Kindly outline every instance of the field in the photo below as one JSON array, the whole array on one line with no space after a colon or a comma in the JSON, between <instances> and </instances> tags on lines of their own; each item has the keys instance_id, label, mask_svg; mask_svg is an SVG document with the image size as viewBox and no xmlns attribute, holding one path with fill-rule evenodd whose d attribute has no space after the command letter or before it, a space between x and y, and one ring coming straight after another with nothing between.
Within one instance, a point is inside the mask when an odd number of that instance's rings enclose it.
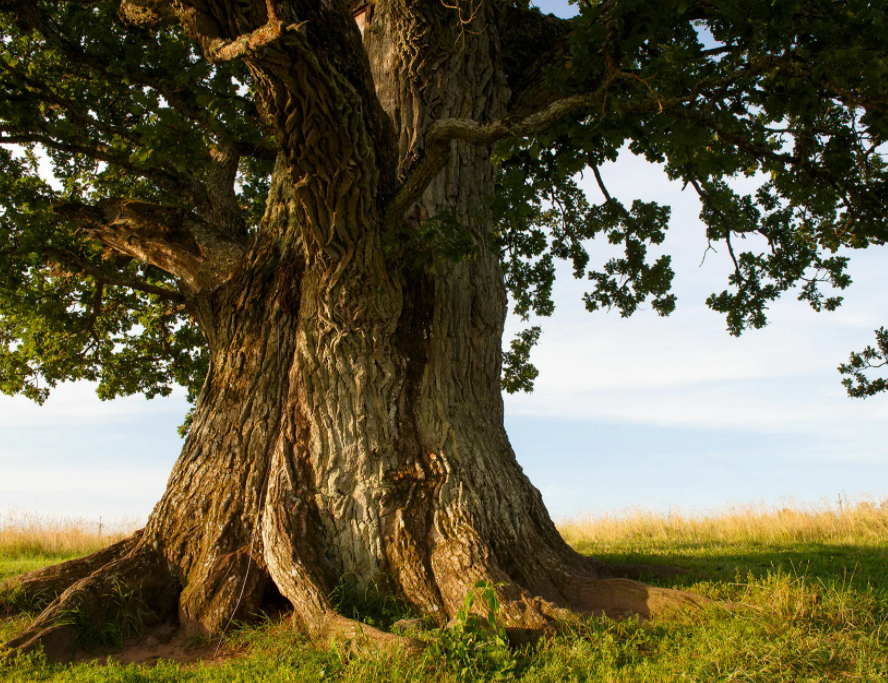
<instances>
[{"instance_id":1,"label":"field","mask_svg":"<svg viewBox=\"0 0 888 683\"><path fill-rule=\"evenodd\" d=\"M576 549L610 561L678 565L691 573L657 583L706 595L714 600L710 607L648 622L582 620L530 647L511 650L489 634L465 627L422 635L430 643L420 655L351 654L343 642L323 649L310 645L272 617L250 625L238 625L225 638L218 657L187 663L161 660L151 666L87 660L68 666L46 664L39 656L0 661L0 680L9 682L52 681L178 682L193 681L422 681L426 683L484 680L631 682L798 681L888 681L888 500L834 504L738 507L695 514L631 510L561 521L561 533ZM98 549L126 531L126 523L111 530L77 520L49 520L14 513L0 517L0 578ZM399 615L399 606L369 596L351 595L342 606L378 624ZM0 640L6 641L32 617L27 611L0 617ZM212 655L218 643L190 642L194 652Z\"/></svg>"}]
</instances>

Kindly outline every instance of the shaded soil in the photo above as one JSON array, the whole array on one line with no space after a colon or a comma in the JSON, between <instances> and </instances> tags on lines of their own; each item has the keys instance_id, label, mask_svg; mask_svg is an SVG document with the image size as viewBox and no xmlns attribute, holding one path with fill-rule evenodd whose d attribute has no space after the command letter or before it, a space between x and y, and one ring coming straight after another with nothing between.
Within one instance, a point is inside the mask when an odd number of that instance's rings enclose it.
<instances>
[{"instance_id":1,"label":"shaded soil","mask_svg":"<svg viewBox=\"0 0 888 683\"><path fill-rule=\"evenodd\" d=\"M221 648L217 658L215 654L219 643L218 639L210 642L202 641L197 642L185 634L180 628L167 624L162 624L149 630L142 636L125 641L121 649L106 655L98 655L94 652L80 651L75 657L75 662L100 659L105 663L116 662L126 664L135 664L150 665L161 660L170 660L181 663L195 663L201 661L226 660L232 655Z\"/></svg>"},{"instance_id":2,"label":"shaded soil","mask_svg":"<svg viewBox=\"0 0 888 683\"><path fill-rule=\"evenodd\" d=\"M112 650L79 650L72 659L76 663L94 661L104 664L113 662L125 664L137 664L150 666L163 660L169 660L185 664L191 664L199 662L220 663L238 657L239 653L223 646L216 655L219 640L206 641L187 636L178 625L168 624L160 624L148 629L141 637L125 640L121 648ZM30 621L22 621L20 616L6 615L0 614L0 630L7 628L18 630L25 628Z\"/></svg>"}]
</instances>

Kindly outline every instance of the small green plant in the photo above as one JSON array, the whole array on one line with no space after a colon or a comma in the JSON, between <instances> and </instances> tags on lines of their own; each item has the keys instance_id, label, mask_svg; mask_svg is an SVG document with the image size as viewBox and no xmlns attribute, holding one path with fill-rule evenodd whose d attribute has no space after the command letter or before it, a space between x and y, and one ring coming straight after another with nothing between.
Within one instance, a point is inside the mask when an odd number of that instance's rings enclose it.
<instances>
[{"instance_id":1,"label":"small green plant","mask_svg":"<svg viewBox=\"0 0 888 683\"><path fill-rule=\"evenodd\" d=\"M115 581L103 607L103 617L97 620L93 617L97 608L88 606L84 601L63 613L60 623L73 626L77 632L76 648L88 650L112 648L120 648L126 639L139 636L143 633L146 618L152 615L136 590L129 589L121 582Z\"/></svg>"},{"instance_id":2,"label":"small green plant","mask_svg":"<svg viewBox=\"0 0 888 683\"><path fill-rule=\"evenodd\" d=\"M506 632L500 623L501 606L496 590L496 586L488 581L483 580L476 583L474 587L466 596L452 623L432 645L433 651L455 669L460 681L483 679L500 680L508 678L514 673L517 661L510 649ZM480 614L472 610L477 602L487 614Z\"/></svg>"},{"instance_id":3,"label":"small green plant","mask_svg":"<svg viewBox=\"0 0 888 683\"><path fill-rule=\"evenodd\" d=\"M204 634L191 634L186 637L184 641L185 648L190 651L196 650L210 645L218 640L224 642L228 640L224 635L216 639Z\"/></svg>"}]
</instances>

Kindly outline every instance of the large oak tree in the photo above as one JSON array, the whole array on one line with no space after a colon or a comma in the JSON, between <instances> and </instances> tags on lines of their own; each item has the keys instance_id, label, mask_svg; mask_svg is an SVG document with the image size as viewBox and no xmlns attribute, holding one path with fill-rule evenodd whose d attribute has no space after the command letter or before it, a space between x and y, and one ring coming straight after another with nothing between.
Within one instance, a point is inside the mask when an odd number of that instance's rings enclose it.
<instances>
[{"instance_id":1,"label":"large oak tree","mask_svg":"<svg viewBox=\"0 0 888 683\"><path fill-rule=\"evenodd\" d=\"M503 325L510 300L520 317L549 314L555 262L563 258L588 285L587 308L615 307L627 316L646 300L662 315L674 309L669 258L647 256L669 228L669 208L637 201L627 207L609 194L598 167L627 149L657 163L700 195L707 239L723 245L736 265L727 289L708 300L734 333L765 324L768 303L791 288L818 310L840 304L833 290L847 287L846 251L886 241L888 6L884 0L582 0L572 21L543 15L523 0L380 0L362 9L363 35L346 0L0 0L0 380L4 391L43 400L49 388L66 379L97 380L100 396L166 393L179 382L196 398L181 456L144 531L94 555L19 577L6 586L53 600L30 628L8 646L70 653L76 633L63 616L76 608L97 622L116 618L112 593L124 585L161 617L176 615L188 629L212 634L277 594L291 603L296 624L316 636L355 632L355 623L336 613L329 593L343 581L378 587L445 624L477 580L494 583L512 632L540 629L566 611L646 614L693 598L628 580L638 568L608 566L572 551L556 532L537 491L521 473L503 427L502 389L528 389L536 374L527 357L540 329L531 326L502 351ZM849 389L865 396L885 387L863 371L885 356L884 330L879 343L848 363ZM599 265L586 252L593 238L621 247L619 255ZM606 201L592 204L576 186L580 172L594 176ZM735 193L729 178L743 174L763 178L753 197Z\"/></svg>"}]
</instances>

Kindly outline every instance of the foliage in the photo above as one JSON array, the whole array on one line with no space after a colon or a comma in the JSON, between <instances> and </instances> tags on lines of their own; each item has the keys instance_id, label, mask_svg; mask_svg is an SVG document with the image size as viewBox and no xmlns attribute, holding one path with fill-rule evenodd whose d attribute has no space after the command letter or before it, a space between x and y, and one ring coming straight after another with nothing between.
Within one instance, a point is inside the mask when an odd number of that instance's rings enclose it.
<instances>
[{"instance_id":1,"label":"foliage","mask_svg":"<svg viewBox=\"0 0 888 683\"><path fill-rule=\"evenodd\" d=\"M537 369L529 362L529 358L531 350L538 340L542 329L538 326L534 326L518 333L510 343L510 349L504 353L502 383L503 389L509 393L516 393L520 391L532 392L534 381L539 374Z\"/></svg>"},{"instance_id":2,"label":"foliage","mask_svg":"<svg viewBox=\"0 0 888 683\"><path fill-rule=\"evenodd\" d=\"M888 72L888 3L859 0L845 2L787 0L762 5L732 0L717 3L640 1L579 3L579 16L573 21L566 69L553 65L549 75L554 87L567 94L601 82L606 101L598 112L558 123L533 139L510 139L497 150L503 166L496 201L509 288L517 315L549 316L556 259L568 261L575 277L590 280L587 308L617 308L625 317L647 300L663 316L677 303L669 291L672 275L668 254L649 261L647 247L659 245L670 227L668 207L634 202L630 210L609 194L598 169L628 151L662 165L666 174L699 193L708 241L723 242L735 266L728 288L707 298L708 306L725 315L730 334L766 325L768 305L791 288L816 310L834 310L842 301L836 292L851 284L846 269L849 250L884 244L888 235L885 151ZM592 265L590 240L600 236L623 251L600 266ZM577 176L591 171L605 201L594 205L576 185ZM755 178L761 186L750 196L733 189L734 178ZM854 396L870 395L886 387L879 380L850 392Z\"/></svg>"},{"instance_id":3,"label":"foliage","mask_svg":"<svg viewBox=\"0 0 888 683\"><path fill-rule=\"evenodd\" d=\"M839 372L848 376L842 381L850 396L864 398L888 390L888 379L881 377L871 379L865 374L866 370L879 368L888 366L888 329L883 327L875 331L876 339L876 346L867 346L862 352L852 352L848 363L839 366Z\"/></svg>"}]
</instances>

